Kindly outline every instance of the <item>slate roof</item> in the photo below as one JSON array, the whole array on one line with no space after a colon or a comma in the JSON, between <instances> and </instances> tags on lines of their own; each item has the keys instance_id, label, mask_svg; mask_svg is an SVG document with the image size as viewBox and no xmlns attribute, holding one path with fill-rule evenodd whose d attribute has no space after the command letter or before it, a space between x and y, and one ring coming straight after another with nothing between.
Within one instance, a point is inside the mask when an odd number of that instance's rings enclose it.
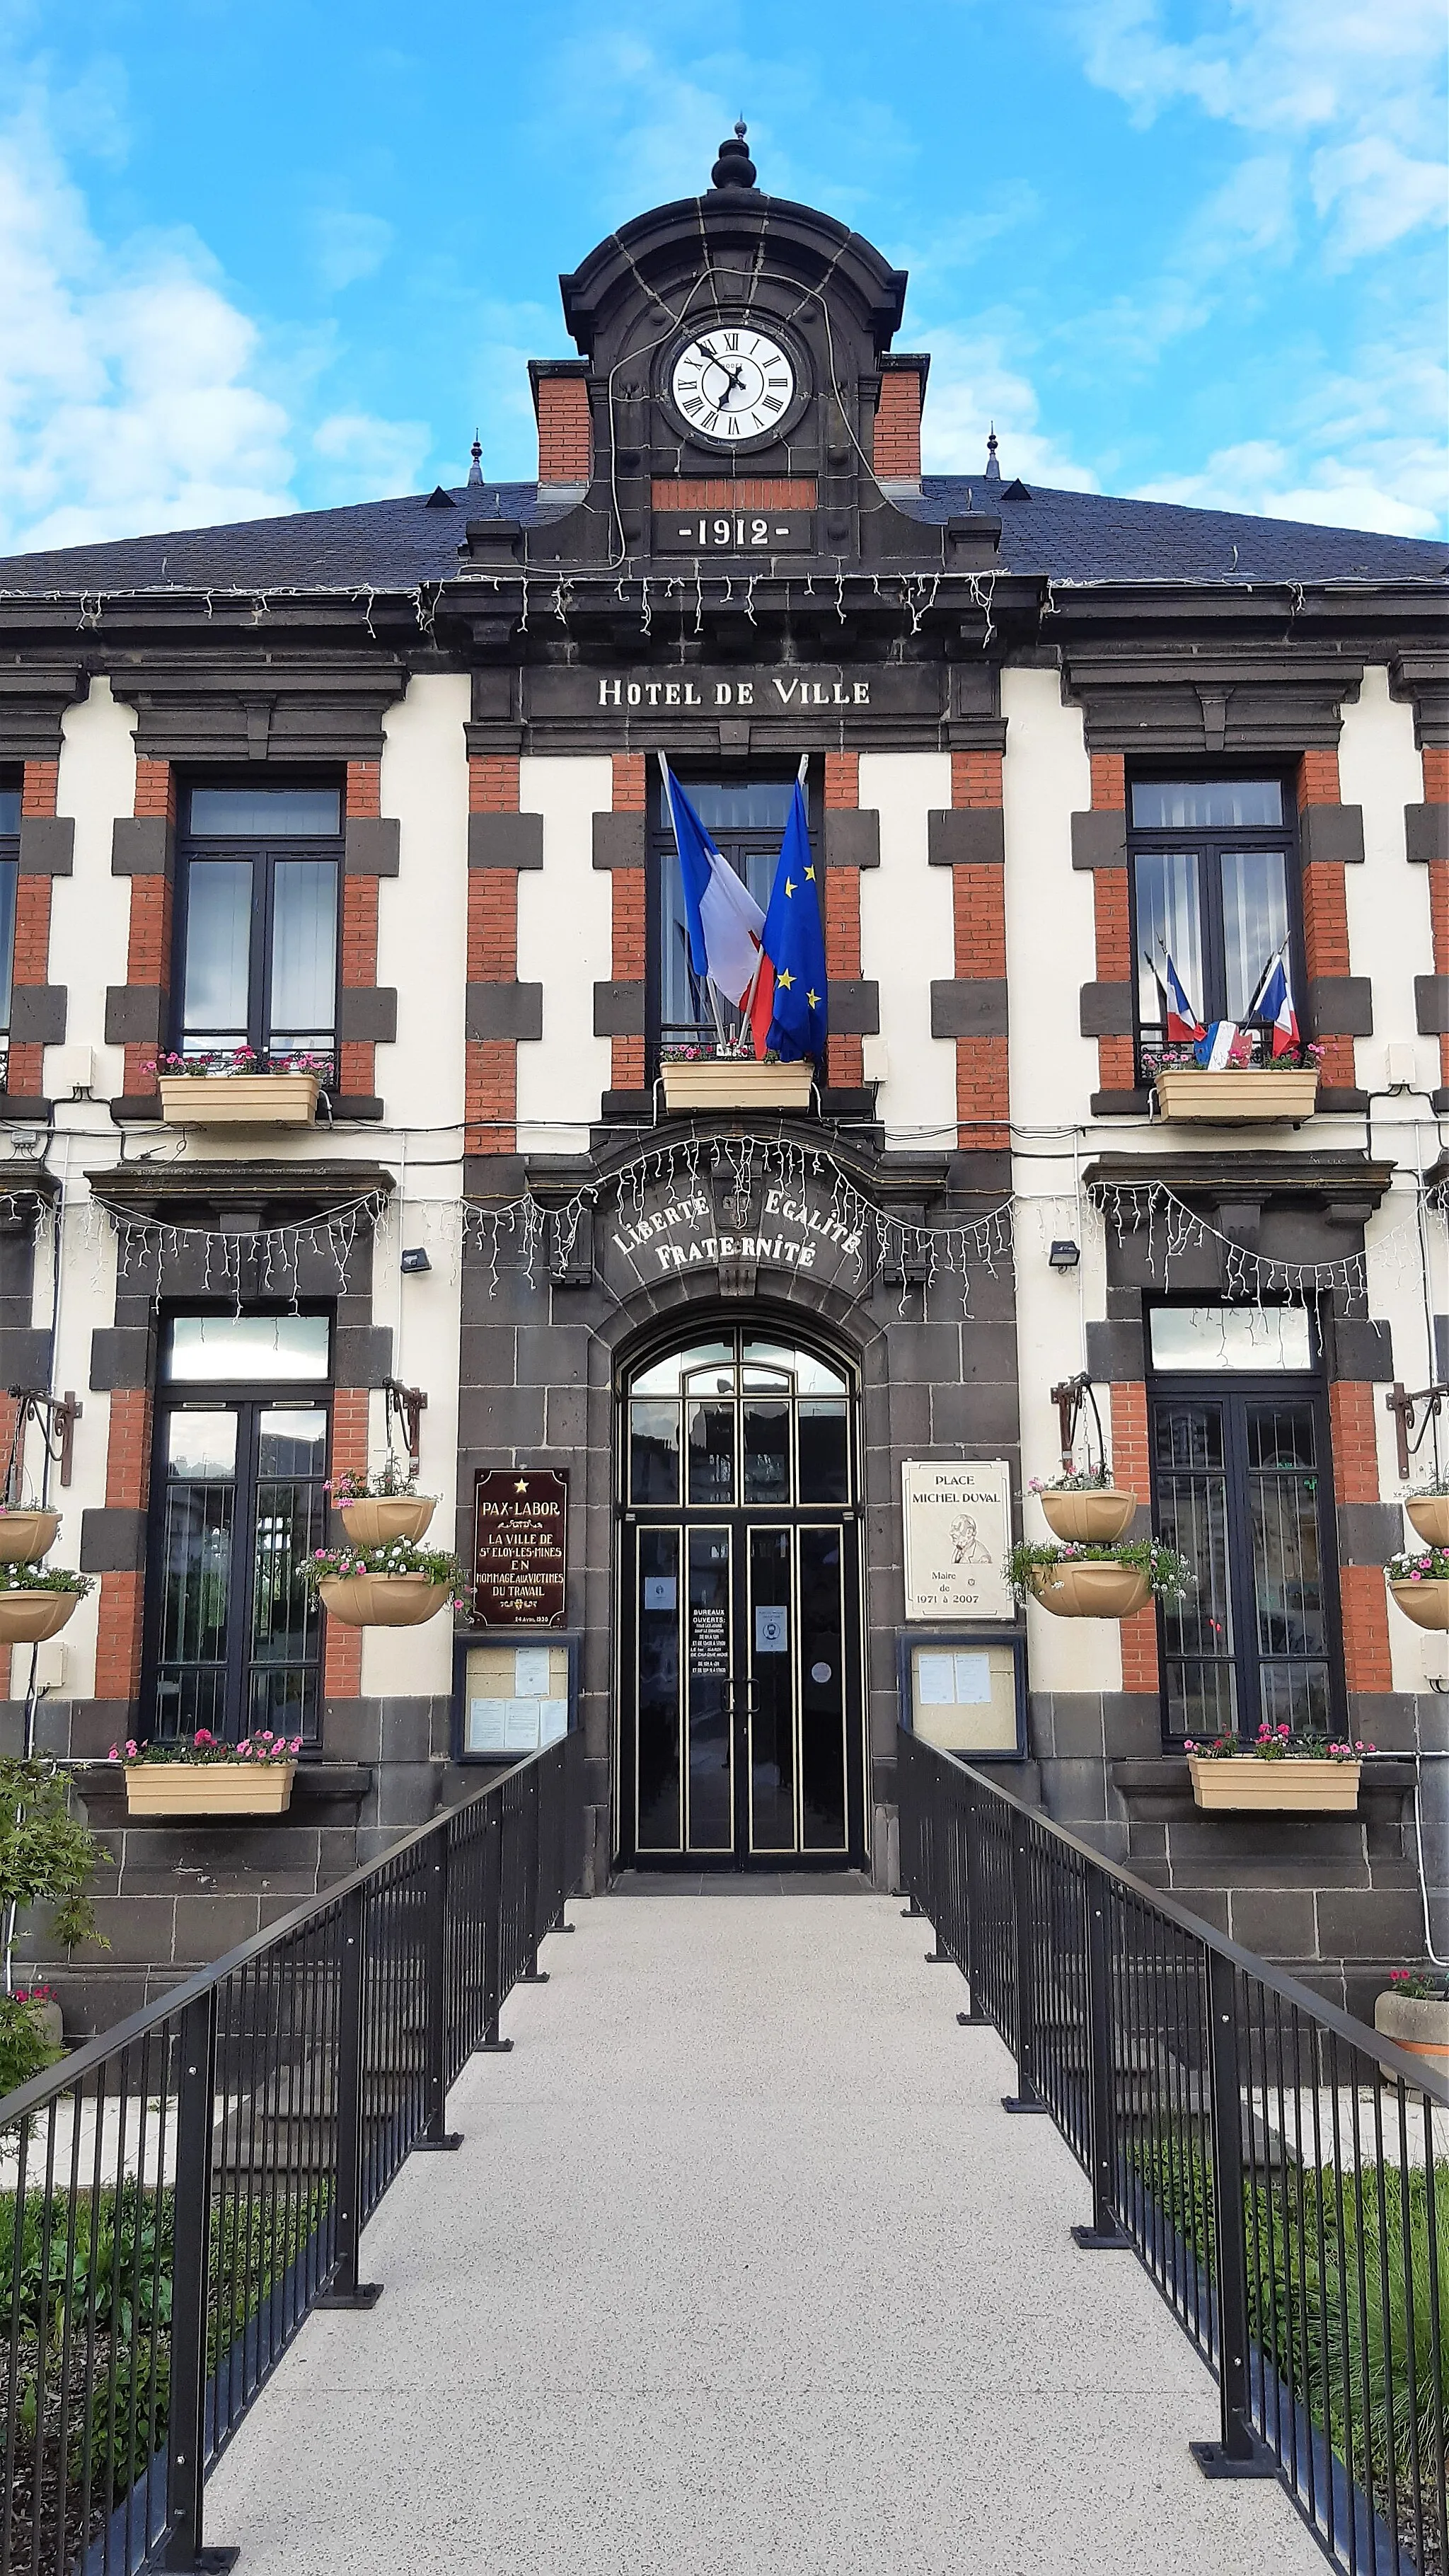
<instances>
[{"instance_id":1,"label":"slate roof","mask_svg":"<svg viewBox=\"0 0 1449 2576\"><path fill-rule=\"evenodd\" d=\"M1226 512L961 477L926 477L909 513L932 524L973 509L1001 516L1000 567L1005 572L1048 574L1059 584L1160 582L1216 584L1226 582L1379 583L1443 579L1449 572L1449 545ZM453 488L450 509L419 495L210 528L52 550L0 559L0 596L128 592L162 586L236 588L408 589L454 575L465 518L499 516L533 524L561 515L557 501L530 482Z\"/></svg>"}]
</instances>

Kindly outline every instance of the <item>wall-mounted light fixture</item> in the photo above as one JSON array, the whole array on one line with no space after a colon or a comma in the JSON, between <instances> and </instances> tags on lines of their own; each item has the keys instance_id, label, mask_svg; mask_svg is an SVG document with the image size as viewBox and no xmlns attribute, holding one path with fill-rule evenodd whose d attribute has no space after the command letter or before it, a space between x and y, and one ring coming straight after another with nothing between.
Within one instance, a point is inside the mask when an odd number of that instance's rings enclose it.
<instances>
[{"instance_id":1,"label":"wall-mounted light fixture","mask_svg":"<svg viewBox=\"0 0 1449 2576\"><path fill-rule=\"evenodd\" d=\"M425 1247L413 1247L402 1250L400 1263L401 1271L408 1275L418 1275L430 1272L431 1264L428 1252Z\"/></svg>"},{"instance_id":2,"label":"wall-mounted light fixture","mask_svg":"<svg viewBox=\"0 0 1449 2576\"><path fill-rule=\"evenodd\" d=\"M1071 1239L1057 1239L1050 1244L1049 1263L1053 1270L1064 1273L1074 1271L1080 1263L1081 1254L1079 1245Z\"/></svg>"}]
</instances>

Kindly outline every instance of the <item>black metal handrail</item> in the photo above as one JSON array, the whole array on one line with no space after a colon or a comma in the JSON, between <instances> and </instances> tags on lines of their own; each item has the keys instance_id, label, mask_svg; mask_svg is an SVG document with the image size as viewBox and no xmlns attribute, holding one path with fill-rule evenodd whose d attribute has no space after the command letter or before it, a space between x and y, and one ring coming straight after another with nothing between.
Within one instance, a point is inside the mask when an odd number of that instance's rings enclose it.
<instances>
[{"instance_id":1,"label":"black metal handrail","mask_svg":"<svg viewBox=\"0 0 1449 2576\"><path fill-rule=\"evenodd\" d=\"M1192 2446L1209 2476L1277 2475L1332 2558L1358 2576L1445 2576L1446 2431L1449 2427L1449 2165L1437 2159L1449 2102L1445 2078L1135 1878L980 1771L902 1731L899 1740L902 1887L935 1931L934 1957L953 1961L968 1981L971 2009L960 2021L993 2023L1017 2059L1007 2111L1049 2113L1092 2183L1091 2222L1071 2232L1085 2248L1132 2247L1220 2385L1221 2439Z\"/></svg>"},{"instance_id":2,"label":"black metal handrail","mask_svg":"<svg viewBox=\"0 0 1449 2576\"><path fill-rule=\"evenodd\" d=\"M474 2050L504 2048L498 2013L515 1984L541 1980L537 1952L582 1876L583 1742L574 1732L391 1846L388 1851L0 2102L0 2414L6 2446L0 2508L0 2576L130 2576L143 2565L202 2574L235 2556L203 2545L204 2479L311 2308L371 2306L380 2288L359 2278L359 2237L409 2153L458 2145L444 2125L448 2091Z\"/></svg>"}]
</instances>

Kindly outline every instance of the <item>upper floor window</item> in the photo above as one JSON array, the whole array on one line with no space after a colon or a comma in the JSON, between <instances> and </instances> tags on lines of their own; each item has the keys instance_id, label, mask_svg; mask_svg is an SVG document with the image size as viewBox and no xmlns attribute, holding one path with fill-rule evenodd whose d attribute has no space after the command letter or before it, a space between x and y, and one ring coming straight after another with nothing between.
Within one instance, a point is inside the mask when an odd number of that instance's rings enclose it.
<instances>
[{"instance_id":1,"label":"upper floor window","mask_svg":"<svg viewBox=\"0 0 1449 2576\"><path fill-rule=\"evenodd\" d=\"M710 988L693 968L680 867L668 817L657 780L650 852L651 891L649 931L649 1033L655 1047L681 1047L716 1038ZM704 780L677 773L693 806L725 859L741 877L763 911L768 905L794 785L794 774L774 779ZM720 1014L727 1038L737 1035L741 1015L721 1001Z\"/></svg>"},{"instance_id":2,"label":"upper floor window","mask_svg":"<svg viewBox=\"0 0 1449 2576\"><path fill-rule=\"evenodd\" d=\"M189 1055L250 1051L273 1061L305 1053L335 1061L342 837L341 794L334 785L247 785L195 787L189 793L178 881L177 1051Z\"/></svg>"},{"instance_id":3,"label":"upper floor window","mask_svg":"<svg viewBox=\"0 0 1449 2576\"><path fill-rule=\"evenodd\" d=\"M13 975L14 941L22 797L20 782L7 782L0 777L0 1088L4 1084L7 1061Z\"/></svg>"},{"instance_id":4,"label":"upper floor window","mask_svg":"<svg viewBox=\"0 0 1449 2576\"><path fill-rule=\"evenodd\" d=\"M1131 785L1130 844L1139 1055L1151 1056L1167 1042L1168 962L1193 1014L1203 1024L1231 1020L1247 1030L1254 1060L1270 1043L1257 1009L1276 957L1283 955L1301 1026L1304 1016L1298 913L1293 896L1292 837L1285 818L1283 786L1277 779L1178 781L1137 780Z\"/></svg>"}]
</instances>

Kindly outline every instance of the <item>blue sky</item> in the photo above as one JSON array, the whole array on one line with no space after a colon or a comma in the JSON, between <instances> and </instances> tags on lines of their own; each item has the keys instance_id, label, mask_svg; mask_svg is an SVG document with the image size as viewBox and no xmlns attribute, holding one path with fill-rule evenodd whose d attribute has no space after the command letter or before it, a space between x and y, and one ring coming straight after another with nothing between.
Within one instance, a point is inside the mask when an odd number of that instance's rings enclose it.
<instances>
[{"instance_id":1,"label":"blue sky","mask_svg":"<svg viewBox=\"0 0 1449 2576\"><path fill-rule=\"evenodd\" d=\"M1426 535L1446 529L1444 27L1434 0L835 0L800 9L771 0L558 0L442 6L426 0L7 0L0 26L0 546L4 551L356 501L462 479L476 420L489 475L529 475L535 458L526 358L566 352L555 279L607 231L648 205L701 188L720 137L743 110L764 188L821 205L856 225L912 276L902 345L933 351L925 440L927 470L977 471L994 417L1005 470L1052 482Z\"/></svg>"}]
</instances>

